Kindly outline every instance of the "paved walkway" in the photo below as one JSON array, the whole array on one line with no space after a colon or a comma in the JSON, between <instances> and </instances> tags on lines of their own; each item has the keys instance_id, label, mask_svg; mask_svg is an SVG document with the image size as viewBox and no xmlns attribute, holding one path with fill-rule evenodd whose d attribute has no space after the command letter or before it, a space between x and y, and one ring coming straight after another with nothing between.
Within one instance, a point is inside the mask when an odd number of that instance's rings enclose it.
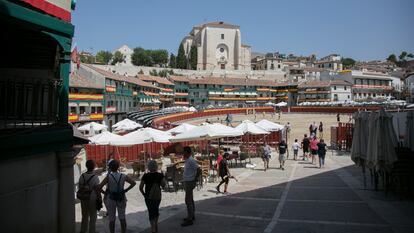
<instances>
[{"instance_id":1,"label":"paved walkway","mask_svg":"<svg viewBox=\"0 0 414 233\"><path fill-rule=\"evenodd\" d=\"M344 232L363 233L414 232L414 221L413 202L407 202L384 196L383 192L375 192L363 189L360 179L352 173L359 174L350 161L349 156L327 156L327 166L323 169L319 169L307 162L289 160L284 171L277 168L277 163L274 159L271 164L273 168L265 172L259 169L242 174L238 183L231 182L229 190L234 194L228 195L219 194L204 200L196 201L196 220L193 226L183 228L179 225L186 213L183 209L170 217L161 221L159 228L159 232L233 233L263 232L267 233L286 232L314 232L323 233ZM146 230L142 232L150 232Z\"/></svg>"}]
</instances>

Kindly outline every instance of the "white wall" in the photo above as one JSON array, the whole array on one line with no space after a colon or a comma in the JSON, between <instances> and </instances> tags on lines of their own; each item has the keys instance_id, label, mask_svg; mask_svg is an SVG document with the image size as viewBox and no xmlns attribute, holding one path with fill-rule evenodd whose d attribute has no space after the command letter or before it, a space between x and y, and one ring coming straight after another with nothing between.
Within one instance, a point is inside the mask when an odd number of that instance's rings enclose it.
<instances>
[{"instance_id":1,"label":"white wall","mask_svg":"<svg viewBox=\"0 0 414 233\"><path fill-rule=\"evenodd\" d=\"M331 86L331 101L336 101L335 100L334 99L335 95L339 96L338 97L337 101L351 101L352 99L352 97L351 86L346 86L337 85L335 86ZM345 86L346 87L346 91L345 88ZM336 86L336 91L335 89Z\"/></svg>"}]
</instances>

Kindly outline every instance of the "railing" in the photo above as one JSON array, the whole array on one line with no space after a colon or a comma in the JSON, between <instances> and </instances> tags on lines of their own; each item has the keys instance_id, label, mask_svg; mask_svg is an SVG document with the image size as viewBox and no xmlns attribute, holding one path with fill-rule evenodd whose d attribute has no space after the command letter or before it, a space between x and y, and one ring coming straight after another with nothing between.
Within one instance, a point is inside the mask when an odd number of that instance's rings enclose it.
<instances>
[{"instance_id":1,"label":"railing","mask_svg":"<svg viewBox=\"0 0 414 233\"><path fill-rule=\"evenodd\" d=\"M60 83L59 80L42 78L37 79L31 78L27 78L11 77L13 78L2 77L0 80L0 129L11 128L30 128L42 125L48 125L57 122L58 100L58 91Z\"/></svg>"}]
</instances>

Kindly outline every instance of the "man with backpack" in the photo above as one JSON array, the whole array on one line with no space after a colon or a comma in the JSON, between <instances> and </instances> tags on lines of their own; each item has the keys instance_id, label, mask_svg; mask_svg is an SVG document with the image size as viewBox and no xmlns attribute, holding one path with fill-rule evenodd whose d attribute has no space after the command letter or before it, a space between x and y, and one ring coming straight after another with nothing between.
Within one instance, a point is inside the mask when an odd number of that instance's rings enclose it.
<instances>
[{"instance_id":1,"label":"man with backpack","mask_svg":"<svg viewBox=\"0 0 414 233\"><path fill-rule=\"evenodd\" d=\"M199 174L199 165L192 156L192 151L190 147L187 146L183 148L183 157L185 161L183 176L183 184L185 192L185 203L187 207L187 216L181 226L185 227L188 226L193 225L193 221L195 220L194 213L195 215L195 205L193 197L193 191L196 186L197 174Z\"/></svg>"},{"instance_id":2,"label":"man with backpack","mask_svg":"<svg viewBox=\"0 0 414 233\"><path fill-rule=\"evenodd\" d=\"M116 211L118 211L118 217L120 221L121 225L121 232L124 233L126 232L126 221L125 214L126 204L127 200L125 194L127 192L135 186L136 182L128 176L119 172L119 160L112 160L109 164L109 168L110 172L104 179L99 186L99 190L102 190L103 186L107 185L107 189L108 195L107 203L109 222L109 229L111 233L115 232ZM128 188L124 189L125 182L130 184Z\"/></svg>"},{"instance_id":3,"label":"man with backpack","mask_svg":"<svg viewBox=\"0 0 414 233\"><path fill-rule=\"evenodd\" d=\"M79 188L76 194L78 199L81 201L82 218L81 225L81 233L87 233L85 232L93 233L95 232L97 215L97 201L101 201L100 191L97 188L99 184L99 180L98 176L94 173L95 166L95 162L92 160L87 160L86 163L87 172L82 174L79 179Z\"/></svg>"},{"instance_id":4,"label":"man with backpack","mask_svg":"<svg viewBox=\"0 0 414 233\"><path fill-rule=\"evenodd\" d=\"M284 166L286 158L285 153L286 155L287 149L287 145L285 141L286 140L283 140L279 143L278 147L279 157L280 167L283 171L284 170Z\"/></svg>"}]
</instances>

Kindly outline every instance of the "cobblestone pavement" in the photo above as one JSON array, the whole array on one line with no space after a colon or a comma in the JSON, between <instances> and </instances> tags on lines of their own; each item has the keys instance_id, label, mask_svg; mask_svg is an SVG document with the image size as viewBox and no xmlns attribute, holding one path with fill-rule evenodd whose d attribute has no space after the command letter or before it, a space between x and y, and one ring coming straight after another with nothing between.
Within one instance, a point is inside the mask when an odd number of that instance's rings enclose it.
<instances>
[{"instance_id":1,"label":"cobblestone pavement","mask_svg":"<svg viewBox=\"0 0 414 233\"><path fill-rule=\"evenodd\" d=\"M239 181L231 181L229 187L230 195L216 194L214 188L217 183L209 183L201 189L195 192L196 208L196 220L194 225L184 228L179 225L185 216L184 195L182 191L175 193L163 193L163 200L161 206L159 232L219 233L228 232L242 233L259 232L271 233L280 232L319 232L323 233L342 232L366 233L375 232L381 233L396 232L414 232L414 202L390 195L386 196L383 192L374 192L370 187L363 188L360 170L353 166L349 156L328 153L325 168L320 169L306 161L298 161L288 160L284 171L279 169L274 155L271 161L271 168L265 172L262 168L263 164L259 159L252 161L258 165L255 169L237 168L230 169ZM128 232L150 232L144 203L136 188L128 193L127 217L128 225ZM97 232L107 232L106 219L99 216ZM80 221L80 210L77 204L77 220Z\"/></svg>"}]
</instances>

